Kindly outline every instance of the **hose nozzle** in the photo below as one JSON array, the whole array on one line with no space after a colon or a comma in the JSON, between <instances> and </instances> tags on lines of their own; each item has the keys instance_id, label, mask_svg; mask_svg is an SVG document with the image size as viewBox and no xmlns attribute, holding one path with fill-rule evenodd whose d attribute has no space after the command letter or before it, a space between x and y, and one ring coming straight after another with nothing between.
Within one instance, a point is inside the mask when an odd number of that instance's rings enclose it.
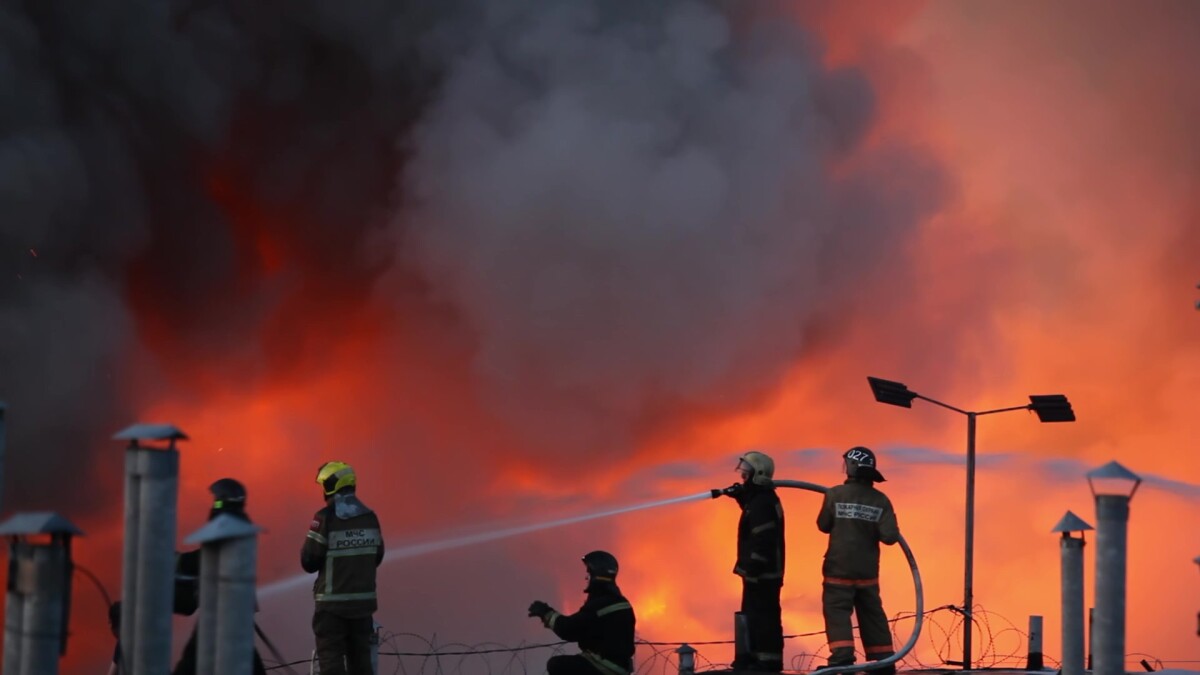
<instances>
[{"instance_id":1,"label":"hose nozzle","mask_svg":"<svg viewBox=\"0 0 1200 675\"><path fill-rule=\"evenodd\" d=\"M735 483L725 488L715 488L710 491L713 500L722 496L737 497L744 489L743 484Z\"/></svg>"}]
</instances>

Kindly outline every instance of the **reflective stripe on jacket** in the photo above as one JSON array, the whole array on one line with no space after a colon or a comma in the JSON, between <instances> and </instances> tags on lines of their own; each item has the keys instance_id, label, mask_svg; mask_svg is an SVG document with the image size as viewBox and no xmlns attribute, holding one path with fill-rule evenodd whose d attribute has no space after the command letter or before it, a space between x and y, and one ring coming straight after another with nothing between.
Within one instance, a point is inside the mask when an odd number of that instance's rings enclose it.
<instances>
[{"instance_id":1,"label":"reflective stripe on jacket","mask_svg":"<svg viewBox=\"0 0 1200 675\"><path fill-rule=\"evenodd\" d=\"M330 500L330 504L315 514L301 552L301 565L307 572L318 572L313 589L317 610L330 612L349 618L368 616L377 610L376 583L376 567L382 562L384 555L384 542L377 516L351 493L339 493Z\"/></svg>"},{"instance_id":2,"label":"reflective stripe on jacket","mask_svg":"<svg viewBox=\"0 0 1200 675\"><path fill-rule=\"evenodd\" d=\"M543 619L546 626L562 639L578 643L583 656L604 675L627 675L633 671L634 642L636 618L632 606L614 583L593 581L589 584L587 600L577 613L570 615L564 615L552 610Z\"/></svg>"}]
</instances>

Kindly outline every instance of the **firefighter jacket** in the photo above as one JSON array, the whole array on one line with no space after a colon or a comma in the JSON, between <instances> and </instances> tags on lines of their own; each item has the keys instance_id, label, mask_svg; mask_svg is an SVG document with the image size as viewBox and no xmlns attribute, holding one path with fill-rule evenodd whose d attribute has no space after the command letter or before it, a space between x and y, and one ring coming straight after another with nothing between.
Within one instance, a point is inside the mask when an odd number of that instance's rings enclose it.
<instances>
[{"instance_id":1,"label":"firefighter jacket","mask_svg":"<svg viewBox=\"0 0 1200 675\"><path fill-rule=\"evenodd\" d=\"M376 586L376 568L384 559L384 543L377 515L359 500L354 493L342 491L329 498L327 506L315 514L301 552L301 566L306 572L318 572L314 587L316 611L326 611L348 618L359 618L369 616L377 609Z\"/></svg>"},{"instance_id":2,"label":"firefighter jacket","mask_svg":"<svg viewBox=\"0 0 1200 675\"><path fill-rule=\"evenodd\" d=\"M785 561L784 515L781 503L774 488L747 483L735 498L743 510L738 524L737 547L737 559L733 572L748 582L770 581L782 584Z\"/></svg>"},{"instance_id":3,"label":"firefighter jacket","mask_svg":"<svg viewBox=\"0 0 1200 675\"><path fill-rule=\"evenodd\" d=\"M582 655L603 675L627 675L633 672L633 658L635 650L635 616L632 606L612 581L592 580L587 589L587 599L579 611L571 615L564 615L552 610L543 616L543 623L562 639L579 643Z\"/></svg>"},{"instance_id":4,"label":"firefighter jacket","mask_svg":"<svg viewBox=\"0 0 1200 675\"><path fill-rule=\"evenodd\" d=\"M817 526L821 531L830 535L822 572L826 578L861 580L876 580L879 574L880 542L889 545L895 544L899 538L897 519L892 505L887 496L875 488L870 482L847 479L844 484L830 488L827 492L817 520Z\"/></svg>"}]
</instances>

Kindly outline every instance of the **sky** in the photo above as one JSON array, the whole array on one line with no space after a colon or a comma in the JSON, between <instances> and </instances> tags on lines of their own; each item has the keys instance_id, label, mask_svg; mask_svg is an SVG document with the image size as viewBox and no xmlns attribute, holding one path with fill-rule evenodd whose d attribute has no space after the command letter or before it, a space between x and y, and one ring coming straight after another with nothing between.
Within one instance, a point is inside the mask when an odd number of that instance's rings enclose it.
<instances>
[{"instance_id":1,"label":"sky","mask_svg":"<svg viewBox=\"0 0 1200 675\"><path fill-rule=\"evenodd\" d=\"M965 419L919 400L910 411L873 402L865 376L889 378L967 411L1023 405L1030 394L1067 394L1079 420L1047 425L1021 410L979 419L974 592L996 638L981 657L1021 656L1028 615L1044 615L1046 657L1060 654L1057 522L1068 509L1096 525L1085 472L1114 459L1145 478L1130 507L1127 651L1180 666L1200 661L1196 525L1200 522L1200 463L1195 458L1200 204L1193 189L1200 167L1197 7L1188 2L849 2L481 2L239 3L212 1L0 7L0 396L8 405L3 512L56 510L86 531L73 553L115 595L120 587L122 448L111 436L132 422L172 422L182 429L178 542L206 517L206 486L224 475L244 481L261 535L258 575L265 594L258 622L289 657L309 654L308 602L295 555L321 498L312 476L325 459L356 466L363 500L379 512L389 549L411 547L700 493L732 482L737 455L753 448L773 455L779 477L833 485L846 447L873 447L933 608L963 602ZM380 569L384 630L470 644L549 640L523 610L535 598L569 610L582 603L580 555L602 547L622 560L621 586L638 610L640 637L653 641L728 640L740 590L732 569L737 511L730 503L695 500L395 559ZM803 667L822 654L817 496L786 491L788 563L783 599L785 629L788 661ZM77 577L65 673L99 669L112 652L99 592ZM881 585L890 616L913 611L912 580L900 551L885 550ZM960 657L951 615L937 612L913 655L926 665ZM1085 549L1085 603L1092 598L1094 536ZM726 646L702 649L710 662L728 661Z\"/></svg>"}]
</instances>

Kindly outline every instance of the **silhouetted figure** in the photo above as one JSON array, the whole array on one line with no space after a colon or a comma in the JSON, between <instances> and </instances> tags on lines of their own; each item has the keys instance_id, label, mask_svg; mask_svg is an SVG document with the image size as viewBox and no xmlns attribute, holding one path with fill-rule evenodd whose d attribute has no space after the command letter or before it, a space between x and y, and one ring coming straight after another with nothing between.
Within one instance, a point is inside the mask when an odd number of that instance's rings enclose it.
<instances>
[{"instance_id":1,"label":"silhouetted figure","mask_svg":"<svg viewBox=\"0 0 1200 675\"><path fill-rule=\"evenodd\" d=\"M177 558L175 582L174 613L191 616L199 607L199 583L201 563L201 551L197 549L179 554ZM208 517L210 521L223 513L251 522L245 510L247 495L244 485L232 478L222 478L211 484L209 490L213 498L213 503ZM194 675L196 671L198 631L197 626L192 632L171 675ZM253 652L252 672L256 675L265 675L265 668L256 647Z\"/></svg>"},{"instance_id":2,"label":"silhouetted figure","mask_svg":"<svg viewBox=\"0 0 1200 675\"><path fill-rule=\"evenodd\" d=\"M543 601L534 601L529 608L529 616L541 619L544 625L564 640L578 643L581 653L576 655L557 655L550 658L547 664L548 675L625 675L633 672L634 643L636 618L631 604L622 594L615 582L619 564L613 555L604 551L592 551L582 558L588 575L587 600L577 613L568 616L561 614Z\"/></svg>"},{"instance_id":3,"label":"silhouetted figure","mask_svg":"<svg viewBox=\"0 0 1200 675\"><path fill-rule=\"evenodd\" d=\"M741 456L735 469L743 481L716 493L734 498L742 510L737 532L737 559L733 572L742 578L742 593L741 612L746 622L749 654L735 658L732 665L735 670L781 671L783 662L783 639L780 598L785 562L784 512L772 482L775 462L765 453L750 451Z\"/></svg>"},{"instance_id":4,"label":"silhouetted figure","mask_svg":"<svg viewBox=\"0 0 1200 675\"><path fill-rule=\"evenodd\" d=\"M350 466L334 460L321 466L316 477L327 504L315 514L301 552L301 565L305 572L318 572L314 587L315 610L312 623L321 675L372 675L370 654L373 629L373 613L377 610L376 569L384 557L384 543L377 515L356 497L356 475Z\"/></svg>"},{"instance_id":5,"label":"silhouetted figure","mask_svg":"<svg viewBox=\"0 0 1200 675\"><path fill-rule=\"evenodd\" d=\"M899 530L893 506L887 496L875 488L874 484L885 480L878 470L874 453L866 447L853 447L843 454L846 477L844 484L829 488L816 522L820 531L830 535L823 565L823 609L828 643L831 653L828 666L853 665L855 658L851 614L856 612L861 640L868 660L880 660L894 654L891 633L882 604L879 583L880 542L891 546L899 540ZM892 675L896 670L894 665L870 671L879 675Z\"/></svg>"}]
</instances>

